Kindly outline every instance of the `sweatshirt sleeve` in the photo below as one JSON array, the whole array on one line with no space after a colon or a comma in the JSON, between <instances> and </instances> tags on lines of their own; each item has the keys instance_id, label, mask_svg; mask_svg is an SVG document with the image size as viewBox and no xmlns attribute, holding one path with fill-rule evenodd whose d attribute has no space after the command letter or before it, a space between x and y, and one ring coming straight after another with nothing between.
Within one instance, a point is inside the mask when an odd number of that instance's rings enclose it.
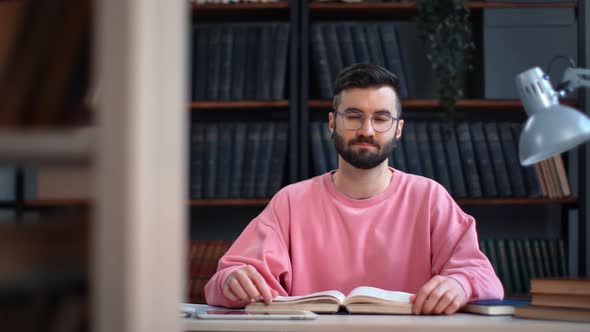
<instances>
[{"instance_id":1,"label":"sweatshirt sleeve","mask_svg":"<svg viewBox=\"0 0 590 332\"><path fill-rule=\"evenodd\" d=\"M205 287L205 295L207 303L211 305L236 308L245 306L249 302L233 302L223 296L222 289L223 282L230 272L242 266L251 265L261 274L271 289L277 290L280 295L286 296L291 276L291 267L288 249L288 235L282 232L288 232L288 228L280 226L280 222L288 223L288 220L278 220L289 216L284 211L284 206L288 206L285 199L278 197L278 193L261 214L252 220L224 256L220 259L217 270Z\"/></svg>"},{"instance_id":2,"label":"sweatshirt sleeve","mask_svg":"<svg viewBox=\"0 0 590 332\"><path fill-rule=\"evenodd\" d=\"M437 193L437 199L430 200L432 205L431 226L432 264L432 274L451 277L458 281L464 289L469 301L492 299L503 299L504 291L502 285L486 256L480 251L479 247L474 218L464 213L442 188L442 193Z\"/></svg>"}]
</instances>

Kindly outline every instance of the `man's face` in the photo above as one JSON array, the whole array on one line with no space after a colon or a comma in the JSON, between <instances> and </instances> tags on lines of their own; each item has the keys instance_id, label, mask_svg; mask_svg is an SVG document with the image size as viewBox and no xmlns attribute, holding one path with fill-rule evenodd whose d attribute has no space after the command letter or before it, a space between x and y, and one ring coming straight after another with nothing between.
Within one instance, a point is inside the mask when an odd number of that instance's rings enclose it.
<instances>
[{"instance_id":1,"label":"man's face","mask_svg":"<svg viewBox=\"0 0 590 332\"><path fill-rule=\"evenodd\" d=\"M385 161L394 147L394 138L400 139L404 120L394 121L390 129L384 132L377 132L371 124L370 116L386 112L395 118L399 115L396 106L397 95L391 87L381 87L379 88L355 88L342 91L340 101L337 112L344 112L354 110L362 112L366 118L360 129L354 130L347 129L344 124L342 116L330 113L329 126L334 132L334 143L337 150L344 160L356 168L369 169L376 167Z\"/></svg>"}]
</instances>

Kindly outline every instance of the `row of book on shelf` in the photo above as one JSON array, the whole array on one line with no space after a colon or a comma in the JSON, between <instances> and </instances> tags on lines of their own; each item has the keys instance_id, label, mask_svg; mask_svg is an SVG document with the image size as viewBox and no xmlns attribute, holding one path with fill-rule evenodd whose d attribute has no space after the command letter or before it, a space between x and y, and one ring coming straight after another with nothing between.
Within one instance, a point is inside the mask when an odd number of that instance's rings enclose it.
<instances>
[{"instance_id":1,"label":"row of book on shelf","mask_svg":"<svg viewBox=\"0 0 590 332\"><path fill-rule=\"evenodd\" d=\"M189 166L190 198L194 199L207 198L241 198L272 197L282 186L286 160L288 133L288 124L284 122L237 122L235 123L194 123L191 128L191 135Z\"/></svg>"},{"instance_id":2,"label":"row of book on shelf","mask_svg":"<svg viewBox=\"0 0 590 332\"><path fill-rule=\"evenodd\" d=\"M285 99L290 28L289 23L279 22L267 22L263 23L251 23L195 24L192 28L192 100L198 101L209 100L278 100Z\"/></svg>"},{"instance_id":3,"label":"row of book on shelf","mask_svg":"<svg viewBox=\"0 0 590 332\"><path fill-rule=\"evenodd\" d=\"M231 246L231 242L227 240L192 240L189 245L189 251L188 255L189 259L188 266L189 275L188 280L187 298L190 303L205 303L204 291L204 287L208 281L216 271L219 260Z\"/></svg>"},{"instance_id":4,"label":"row of book on shelf","mask_svg":"<svg viewBox=\"0 0 590 332\"><path fill-rule=\"evenodd\" d=\"M530 280L536 278L550 278L563 277L568 275L567 266L567 259L563 240L547 238L543 239L501 239L488 238L484 239L480 239L479 248L488 258L504 287L505 293L509 297L524 297L530 292Z\"/></svg>"},{"instance_id":5,"label":"row of book on shelf","mask_svg":"<svg viewBox=\"0 0 590 332\"><path fill-rule=\"evenodd\" d=\"M570 196L571 192L562 156L556 156L530 167L521 167L518 157L518 141L522 125L517 123L501 122L460 122L453 127L447 123L431 122L413 122L409 121L404 124L402 138L389 156L389 165L401 171L427 177L439 182L453 197L549 197L553 198ZM314 172L318 175L338 167L338 155L330 136L326 122L311 122L310 127L310 139Z\"/></svg>"},{"instance_id":6,"label":"row of book on shelf","mask_svg":"<svg viewBox=\"0 0 590 332\"><path fill-rule=\"evenodd\" d=\"M317 97L324 99L332 99L333 81L342 69L355 63L371 63L387 68L398 76L400 83L400 97L405 99L409 95L403 60L401 55L400 44L396 23L386 22L373 23L361 22L342 22L338 23L312 23L310 35L312 60L314 70L310 73L316 84Z\"/></svg>"}]
</instances>

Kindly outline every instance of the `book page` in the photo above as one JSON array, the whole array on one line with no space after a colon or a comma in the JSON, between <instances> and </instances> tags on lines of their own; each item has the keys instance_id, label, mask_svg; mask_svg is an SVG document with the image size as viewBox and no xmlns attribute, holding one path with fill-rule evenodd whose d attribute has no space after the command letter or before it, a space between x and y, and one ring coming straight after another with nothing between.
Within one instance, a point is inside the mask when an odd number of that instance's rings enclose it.
<instances>
[{"instance_id":1,"label":"book page","mask_svg":"<svg viewBox=\"0 0 590 332\"><path fill-rule=\"evenodd\" d=\"M414 294L398 291L391 291L373 287L366 286L362 286L354 289L349 293L346 299L348 300L354 297L368 297L391 301L399 302L410 303L409 297Z\"/></svg>"},{"instance_id":2,"label":"book page","mask_svg":"<svg viewBox=\"0 0 590 332\"><path fill-rule=\"evenodd\" d=\"M333 299L333 301L340 303L345 300L345 295L337 290L330 290L326 291L323 291L309 294L300 296L278 296L273 299L273 302L296 302L294 301L301 302L307 300L328 299Z\"/></svg>"}]
</instances>

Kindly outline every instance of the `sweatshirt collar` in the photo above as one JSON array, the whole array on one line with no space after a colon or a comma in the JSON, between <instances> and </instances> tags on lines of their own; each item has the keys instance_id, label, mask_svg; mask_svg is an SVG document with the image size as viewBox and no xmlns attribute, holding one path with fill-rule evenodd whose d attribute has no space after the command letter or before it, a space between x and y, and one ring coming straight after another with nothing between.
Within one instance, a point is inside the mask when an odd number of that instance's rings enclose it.
<instances>
[{"instance_id":1,"label":"sweatshirt collar","mask_svg":"<svg viewBox=\"0 0 590 332\"><path fill-rule=\"evenodd\" d=\"M334 199L346 205L353 207L368 207L382 202L392 196L398 187L404 173L391 167L388 168L393 172L392 180L384 192L369 198L361 199L357 199L351 198L340 192L336 187L331 176L337 171L333 170L323 175L323 183L327 190Z\"/></svg>"}]
</instances>

